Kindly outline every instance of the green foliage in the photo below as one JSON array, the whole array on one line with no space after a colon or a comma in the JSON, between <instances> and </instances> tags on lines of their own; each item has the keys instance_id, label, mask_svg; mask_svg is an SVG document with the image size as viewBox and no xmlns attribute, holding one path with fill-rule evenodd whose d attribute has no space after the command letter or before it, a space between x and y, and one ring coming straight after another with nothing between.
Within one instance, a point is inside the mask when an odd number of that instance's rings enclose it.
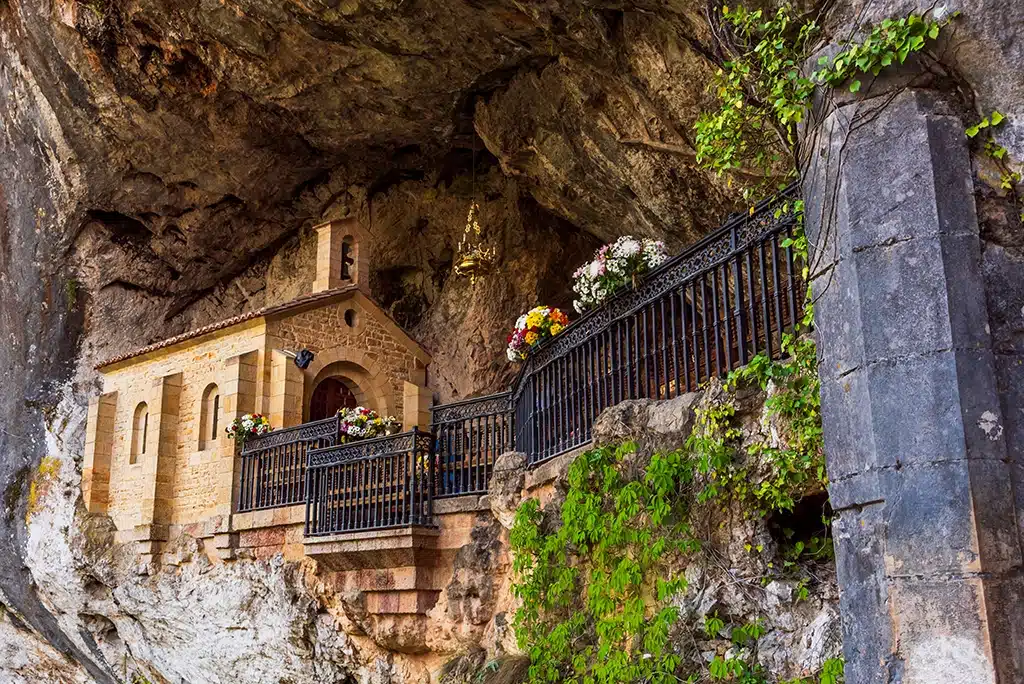
<instances>
[{"instance_id":1,"label":"green foliage","mask_svg":"<svg viewBox=\"0 0 1024 684\"><path fill-rule=\"evenodd\" d=\"M872 28L860 42L851 42L834 57L822 56L818 63L820 68L808 78L802 71L820 27L812 20L797 16L791 6L785 4L774 13L723 6L721 20L732 41L727 47L732 55L717 72L709 88L718 99L719 108L701 115L695 125L695 144L698 164L718 173L737 172L760 180L744 188L745 200L765 192L772 179L792 179L796 174L797 125L805 120L816 85L836 87L846 84L852 93L861 90L860 74L878 75L886 66L903 63L911 53L922 50L956 14L939 21L915 13L898 19L887 19Z\"/></svg>"},{"instance_id":2,"label":"green foliage","mask_svg":"<svg viewBox=\"0 0 1024 684\"><path fill-rule=\"evenodd\" d=\"M719 618L717 612L711 615L705 616L704 633L709 638L716 638L725 625L724 621L720 618Z\"/></svg>"},{"instance_id":3,"label":"green foliage","mask_svg":"<svg viewBox=\"0 0 1024 684\"><path fill-rule=\"evenodd\" d=\"M513 590L522 603L514 618L519 645L531 655L530 682L674 682L681 659L668 645L669 629L678 620L678 611L666 600L686 588L684 577L663 577L656 571L670 554L693 553L699 546L688 531L686 498L679 495L693 479L693 467L682 451L654 455L642 476L628 480L622 473L621 463L635 453L635 444L594 449L578 457L569 468L569 491L561 510L561 525L549 535L541 532L542 515L537 500L528 500L519 508L511 534L516 579Z\"/></svg>"},{"instance_id":4,"label":"green foliage","mask_svg":"<svg viewBox=\"0 0 1024 684\"><path fill-rule=\"evenodd\" d=\"M999 126L1005 119L1004 115L997 111L993 111L989 116L985 117L976 124L966 129L966 133L969 138L974 138L983 130ZM1002 158L1005 154L1005 149L1000 148L1002 151L995 155L998 158Z\"/></svg>"},{"instance_id":5,"label":"green foliage","mask_svg":"<svg viewBox=\"0 0 1024 684\"><path fill-rule=\"evenodd\" d=\"M942 28L958 15L954 13L941 20L935 20L915 13L898 19L886 19L872 29L862 41L851 44L833 57L823 56L817 61L821 68L811 76L815 82L837 87L847 83L851 92L858 92L862 82L854 77L860 74L870 74L877 76L881 70L894 64L903 64L910 54L922 50L929 40L937 39Z\"/></svg>"},{"instance_id":6,"label":"green foliage","mask_svg":"<svg viewBox=\"0 0 1024 684\"><path fill-rule=\"evenodd\" d=\"M994 160L1000 171L1000 183L1001 189L1011 192L1016 200L1016 192L1017 186L1022 180L1021 174L1010 166L1011 160L1008 155L1008 151L996 142L992 132L1005 121L1005 116L994 110L990 115L983 118L977 123L967 128L966 133L969 138L976 138L984 131L984 154Z\"/></svg>"},{"instance_id":7,"label":"green foliage","mask_svg":"<svg viewBox=\"0 0 1024 684\"><path fill-rule=\"evenodd\" d=\"M680 617L668 599L685 589L685 578L668 573L669 560L697 552L701 546L691 533L689 502L742 501L752 513L763 514L791 507L808 489L820 489L824 481L819 400L813 341L787 337L785 344L793 359L783 364L759 356L746 368L731 375L726 386L733 388L740 382L776 387L765 406L783 434L785 446L752 445L745 454L740 451L741 429L735 424L736 408L730 398L701 408L685 450L654 454L646 467L639 473L635 444L593 449L578 457L569 468L567 495L557 524L546 523L538 501L530 499L520 506L511 534L515 580L512 591L523 602L514 619L517 640L531 658L530 683L563 681L584 684L697 681L681 678L682 657L672 649L668 634ZM767 681L761 669L736 657L719 657L709 667L712 680L758 683ZM733 628L732 639L737 648L753 646L765 629L758 623ZM822 541L794 543L791 558L824 553ZM726 622L714 613L698 628L712 639L724 629ZM747 471L750 455L768 467L755 478ZM798 591L799 598L807 598L806 582Z\"/></svg>"},{"instance_id":8,"label":"green foliage","mask_svg":"<svg viewBox=\"0 0 1024 684\"><path fill-rule=\"evenodd\" d=\"M820 406L820 382L817 375L816 348L812 339L786 335L782 345L790 358L784 362L775 361L763 354L756 356L745 366L730 373L725 384L730 390L741 384L756 384L762 388L775 387L765 403L766 415L779 424L783 446L772 446L762 441L745 447L748 459L737 458L741 433L734 420L736 410L731 397L697 410L696 425L686 445L695 460L697 471L707 477L707 483L697 498L702 501L732 499L744 502L749 514L765 515L773 511L788 510L808 491L820 489L826 481ZM761 463L767 469L755 478L748 468L751 462Z\"/></svg>"},{"instance_id":9,"label":"green foliage","mask_svg":"<svg viewBox=\"0 0 1024 684\"><path fill-rule=\"evenodd\" d=\"M818 28L814 22L798 22L789 6L781 7L773 16L760 10L749 11L741 6L734 9L723 7L722 21L736 36L735 55L717 71L711 86L720 104L718 109L701 115L695 125L697 162L719 173L739 170L749 174L769 177L777 175L781 160L779 150L789 153L797 143L797 126L804 118L815 84L800 73L800 65ZM793 176L795 172L794 158L789 158L783 165L782 176ZM745 188L748 195L756 191L752 188Z\"/></svg>"},{"instance_id":10,"label":"green foliage","mask_svg":"<svg viewBox=\"0 0 1024 684\"><path fill-rule=\"evenodd\" d=\"M822 671L819 677L819 684L841 684L844 680L844 661L839 658L833 658L824 662Z\"/></svg>"}]
</instances>

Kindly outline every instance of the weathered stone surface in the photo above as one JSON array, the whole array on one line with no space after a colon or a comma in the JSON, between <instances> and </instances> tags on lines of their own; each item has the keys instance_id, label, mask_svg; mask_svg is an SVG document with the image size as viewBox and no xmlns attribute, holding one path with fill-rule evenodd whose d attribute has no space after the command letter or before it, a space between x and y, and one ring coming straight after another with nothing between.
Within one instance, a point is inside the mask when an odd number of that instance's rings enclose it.
<instances>
[{"instance_id":1,"label":"weathered stone surface","mask_svg":"<svg viewBox=\"0 0 1024 684\"><path fill-rule=\"evenodd\" d=\"M488 491L488 499L491 511L496 520L506 529L510 530L513 524L517 507L521 504L527 466L527 458L525 454L514 452L509 452L499 456L494 465Z\"/></svg>"},{"instance_id":2,"label":"weathered stone surface","mask_svg":"<svg viewBox=\"0 0 1024 684\"><path fill-rule=\"evenodd\" d=\"M701 393L688 393L664 402L649 400L633 400L623 402L604 411L594 423L593 432L595 445L616 443L643 436L651 448L658 448L669 445L677 446L683 444L692 430L695 415L694 409L702 398Z\"/></svg>"},{"instance_id":3,"label":"weathered stone surface","mask_svg":"<svg viewBox=\"0 0 1024 684\"><path fill-rule=\"evenodd\" d=\"M848 682L932 682L940 671L945 682L1017 682L1024 674L1015 657L995 657L994 653L1012 653L1015 632L1005 626L1021 619L1017 604L982 607L987 583L1019 583L1022 558L1014 488L1015 467L1009 466L1000 387L986 310L986 291L969 161L960 122L934 92L909 90L852 101L831 113L822 133L808 142L823 153L811 158L807 171L808 231L821 258L822 273L812 281L819 329L823 413L832 505L839 514L834 526L842 600ZM904 141L897 158L888 146L893 139ZM882 189L870 181L881 173L889 179Z\"/></svg>"}]
</instances>

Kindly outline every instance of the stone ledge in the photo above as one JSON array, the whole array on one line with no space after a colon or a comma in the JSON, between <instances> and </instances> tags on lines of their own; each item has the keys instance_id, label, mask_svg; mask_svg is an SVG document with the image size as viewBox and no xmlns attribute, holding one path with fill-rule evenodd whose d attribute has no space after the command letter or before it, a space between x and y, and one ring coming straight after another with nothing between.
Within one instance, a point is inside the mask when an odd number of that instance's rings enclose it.
<instances>
[{"instance_id":1,"label":"stone ledge","mask_svg":"<svg viewBox=\"0 0 1024 684\"><path fill-rule=\"evenodd\" d=\"M421 567L434 567L437 559L437 541L441 531L433 527L404 527L378 530L371 530L320 537L307 538L304 543L305 554L321 563L330 570L339 571L370 569L384 569L410 566Z\"/></svg>"},{"instance_id":2,"label":"stone ledge","mask_svg":"<svg viewBox=\"0 0 1024 684\"><path fill-rule=\"evenodd\" d=\"M548 484L555 480L559 475L566 471L573 460L579 455L590 449L591 445L587 444L572 450L532 468L527 469L525 479L525 488L527 492Z\"/></svg>"},{"instance_id":3,"label":"stone ledge","mask_svg":"<svg viewBox=\"0 0 1024 684\"><path fill-rule=\"evenodd\" d=\"M241 531L260 528L301 524L305 524L305 503L291 506L233 514L231 521L231 531Z\"/></svg>"},{"instance_id":4,"label":"stone ledge","mask_svg":"<svg viewBox=\"0 0 1024 684\"><path fill-rule=\"evenodd\" d=\"M487 495L475 494L439 499L435 499L433 503L433 509L434 515L442 515L456 513L486 511L490 510L490 505Z\"/></svg>"}]
</instances>

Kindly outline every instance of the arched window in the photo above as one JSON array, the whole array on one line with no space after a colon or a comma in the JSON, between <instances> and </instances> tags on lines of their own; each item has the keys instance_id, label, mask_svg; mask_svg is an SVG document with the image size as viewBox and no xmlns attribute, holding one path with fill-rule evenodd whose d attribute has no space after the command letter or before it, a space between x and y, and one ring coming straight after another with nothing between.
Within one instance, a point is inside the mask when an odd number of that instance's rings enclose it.
<instances>
[{"instance_id":1,"label":"arched window","mask_svg":"<svg viewBox=\"0 0 1024 684\"><path fill-rule=\"evenodd\" d=\"M341 246L341 257L340 261L341 267L341 271L340 276L342 280L349 281L353 279L353 269L357 255L357 251L356 243L353 237L350 235L343 238Z\"/></svg>"},{"instance_id":2,"label":"arched window","mask_svg":"<svg viewBox=\"0 0 1024 684\"><path fill-rule=\"evenodd\" d=\"M219 415L220 409L219 390L216 384L211 383L204 391L202 397L200 411L199 442L199 449L203 450L217 446L218 432L221 428Z\"/></svg>"},{"instance_id":3,"label":"arched window","mask_svg":"<svg viewBox=\"0 0 1024 684\"><path fill-rule=\"evenodd\" d=\"M129 464L134 464L138 463L139 457L145 455L148 438L148 407L146 402L140 402L136 408L133 417L131 446Z\"/></svg>"}]
</instances>

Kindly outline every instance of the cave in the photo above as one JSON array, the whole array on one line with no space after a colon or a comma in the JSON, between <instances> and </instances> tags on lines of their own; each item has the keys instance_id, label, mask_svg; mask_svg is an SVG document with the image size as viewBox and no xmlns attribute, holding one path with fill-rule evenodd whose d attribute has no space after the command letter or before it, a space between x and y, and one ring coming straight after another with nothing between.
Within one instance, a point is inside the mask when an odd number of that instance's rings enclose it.
<instances>
[{"instance_id":1,"label":"cave","mask_svg":"<svg viewBox=\"0 0 1024 684\"><path fill-rule=\"evenodd\" d=\"M677 572L690 586L660 600L680 610L660 656L617 644L637 672L678 654L672 677L707 679L731 666L775 680L870 681L1024 682L1020 529L1021 313L1024 300L1022 5L1001 0L966 0L933 6L878 0L737 3L561 0L342 0L319 4L0 0L0 532L0 681L87 684L239 681L463 684L530 681L532 664L578 674L565 646L523 650L513 536L535 500L537 530L548 534L561 523L570 467L604 441L641 444L627 464L639 473L655 453L687 454L696 421L711 402L735 397L735 438L755 464L729 486L755 485L793 446L770 401L789 376L770 364L801 357L820 388L818 448L799 495L761 516L726 504L693 526L710 531L701 561L667 569L645 591ZM585 275L620 238L659 259L599 294ZM588 676L619 661L589 657L601 620L586 618L575 637ZM750 370L780 374L733 395L719 383ZM763 618L765 633L734 649L728 632ZM661 629L660 611L629 623ZM835 553L798 553L827 538ZM533 645L562 630L526 630ZM790 354L811 339L818 356ZM570 613L587 610L581 585Z\"/></svg>"}]
</instances>

